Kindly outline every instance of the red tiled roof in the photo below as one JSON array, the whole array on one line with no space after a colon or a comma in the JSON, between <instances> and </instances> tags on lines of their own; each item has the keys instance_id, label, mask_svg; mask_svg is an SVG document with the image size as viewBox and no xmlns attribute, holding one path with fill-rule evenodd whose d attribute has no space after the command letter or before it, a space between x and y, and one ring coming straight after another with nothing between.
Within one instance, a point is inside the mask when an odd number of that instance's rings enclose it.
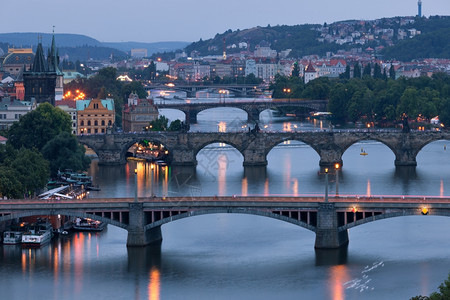
<instances>
[{"instance_id":1,"label":"red tiled roof","mask_svg":"<svg viewBox=\"0 0 450 300\"><path fill-rule=\"evenodd\" d=\"M56 106L59 106L66 105L71 108L76 108L76 101L72 100L62 100L60 101L55 101Z\"/></svg>"}]
</instances>

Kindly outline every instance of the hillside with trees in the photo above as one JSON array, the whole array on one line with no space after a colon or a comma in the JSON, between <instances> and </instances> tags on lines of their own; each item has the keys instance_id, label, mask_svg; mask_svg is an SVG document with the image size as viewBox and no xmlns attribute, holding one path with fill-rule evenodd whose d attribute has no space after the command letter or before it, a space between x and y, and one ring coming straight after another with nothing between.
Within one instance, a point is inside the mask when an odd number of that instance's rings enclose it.
<instances>
[{"instance_id":1,"label":"hillside with trees","mask_svg":"<svg viewBox=\"0 0 450 300\"><path fill-rule=\"evenodd\" d=\"M322 56L329 52L337 52L341 50L349 50L353 48L362 48L383 46L385 50L381 54L388 58L394 58L408 60L426 57L450 58L448 50L449 39L450 17L444 16L435 16L430 18L406 17L383 18L378 20L366 21L352 20L336 22L331 24L312 24L288 26L284 25L260 27L260 26L248 29L232 31L231 29L217 35L213 38L205 40L200 40L189 45L184 49L188 55L195 51L201 56L210 55L219 55L223 53L224 41L227 53L236 53L247 49L239 48L239 43L246 43L249 51L254 51L255 46L263 42L268 43L272 49L279 51L292 49L288 57L298 58L308 55L317 55ZM334 41L321 41L321 37L327 34L333 35L338 38L342 38L355 32L374 35L374 39L367 42L363 45L352 43L339 44ZM415 36L401 40L397 40L397 34L400 29L407 31L414 28L422 33ZM392 39L386 40L383 36L383 28L392 30ZM170 56L159 54L166 58L173 57L174 53ZM409 51L414 47L415 51Z\"/></svg>"}]
</instances>

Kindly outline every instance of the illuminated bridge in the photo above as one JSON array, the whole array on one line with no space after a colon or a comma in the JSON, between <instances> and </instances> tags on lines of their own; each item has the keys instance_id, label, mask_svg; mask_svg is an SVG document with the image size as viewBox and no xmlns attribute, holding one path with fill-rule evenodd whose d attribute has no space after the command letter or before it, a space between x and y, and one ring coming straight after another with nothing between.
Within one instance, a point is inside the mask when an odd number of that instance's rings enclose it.
<instances>
[{"instance_id":1,"label":"illuminated bridge","mask_svg":"<svg viewBox=\"0 0 450 300\"><path fill-rule=\"evenodd\" d=\"M185 113L186 119L186 123L197 123L197 114L203 110L222 107L231 107L241 109L248 113L248 120L258 121L261 112L268 109L274 109L286 107L295 108L302 108L309 112L325 111L327 110L328 100L317 100L295 99L279 99L244 101L235 101L232 99L227 99L219 103L215 102L211 103L199 102L192 101L191 103L171 103L169 102L156 104L159 109L167 108L170 109L176 109Z\"/></svg>"},{"instance_id":2,"label":"illuminated bridge","mask_svg":"<svg viewBox=\"0 0 450 300\"><path fill-rule=\"evenodd\" d=\"M424 219L433 216L450 216L450 198L416 197L358 197L354 196L332 197L326 203L322 197L246 197L242 196L224 197L210 196L212 197L191 197L137 198L86 199L80 200L1 200L0 205L0 222L6 221L29 216L37 216L62 215L76 217L92 218L124 229L128 231L127 246L144 246L162 240L161 228L163 224L185 218L208 214L225 213L250 214L272 218L282 221L288 222L312 231L316 234L315 243L315 248L338 248L348 243L348 229L367 223L388 218L415 215L422 215Z\"/></svg>"}]
</instances>

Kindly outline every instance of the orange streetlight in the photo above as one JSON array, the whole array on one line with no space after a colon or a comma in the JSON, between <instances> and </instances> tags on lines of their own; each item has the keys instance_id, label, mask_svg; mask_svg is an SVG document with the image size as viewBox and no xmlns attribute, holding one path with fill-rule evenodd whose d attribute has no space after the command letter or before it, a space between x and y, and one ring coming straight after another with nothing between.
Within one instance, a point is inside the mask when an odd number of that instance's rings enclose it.
<instances>
[{"instance_id":1,"label":"orange streetlight","mask_svg":"<svg viewBox=\"0 0 450 300\"><path fill-rule=\"evenodd\" d=\"M339 173L340 165L341 164L337 163L336 162L335 167L336 189L335 194L336 192L336 197L340 196L339 195Z\"/></svg>"}]
</instances>

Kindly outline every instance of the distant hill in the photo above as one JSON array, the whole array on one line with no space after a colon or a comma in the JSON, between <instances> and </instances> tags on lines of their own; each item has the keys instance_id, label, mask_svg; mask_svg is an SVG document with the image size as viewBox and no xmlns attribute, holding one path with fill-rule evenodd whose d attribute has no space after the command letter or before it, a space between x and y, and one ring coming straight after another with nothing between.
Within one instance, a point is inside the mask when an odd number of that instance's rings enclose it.
<instances>
[{"instance_id":1,"label":"distant hill","mask_svg":"<svg viewBox=\"0 0 450 300\"><path fill-rule=\"evenodd\" d=\"M427 58L450 58L450 17L436 17L438 16L427 19L422 19L413 24L416 29L421 31L423 33L413 38L400 41L393 46L384 49L382 53L385 59L395 59L403 61L409 61L414 59Z\"/></svg>"},{"instance_id":2,"label":"distant hill","mask_svg":"<svg viewBox=\"0 0 450 300\"><path fill-rule=\"evenodd\" d=\"M396 17L365 21L353 20L341 21L329 24L312 24L288 26L284 25L261 27L233 31L229 30L210 39L197 41L187 46L185 50L189 56L195 50L201 55L222 55L224 42L227 48L227 53L236 53L243 50L238 47L239 43L246 42L249 46L249 50L253 51L257 44L268 44L273 49L278 51L292 49L289 55L290 57L299 58L306 55L324 55L328 52L336 53L340 50L349 50L353 48L362 48L383 46L385 49L383 53L387 59L394 57L404 60L409 60L418 58L429 57L450 58L449 50L450 28L450 16L434 16L429 18L407 17ZM327 34L339 37L351 36L352 32L358 32L375 35L375 39L363 45L347 43L339 44L335 42L319 41L319 38ZM395 35L400 28L406 30L414 28L422 32L421 34L403 41L397 40ZM382 32L376 33L376 29L392 29L394 33L392 40L388 42L384 37ZM392 47L390 42L394 43Z\"/></svg>"},{"instance_id":3,"label":"distant hill","mask_svg":"<svg viewBox=\"0 0 450 300\"><path fill-rule=\"evenodd\" d=\"M172 42L156 42L152 43L134 42L103 42L102 44L105 46L121 50L126 52L130 52L132 48L133 49L139 48L140 49L147 49L149 57L152 53L162 52L160 53L174 51L178 49L182 49L187 46L190 42L184 42L174 41Z\"/></svg>"},{"instance_id":4,"label":"distant hill","mask_svg":"<svg viewBox=\"0 0 450 300\"><path fill-rule=\"evenodd\" d=\"M101 42L93 38L84 35L74 34L55 34L55 40L61 56L67 55L71 61L79 60L84 61L90 58L98 60L108 59L112 54L117 58L126 58L132 48L144 48L148 50L148 55L158 52L168 52L183 48L190 43L186 42L161 42L151 43L129 42L119 42L115 43ZM51 45L52 33L0 33L0 47L6 53L8 46L21 47L33 47L35 50L38 43L38 35L42 37L42 43L45 49Z\"/></svg>"},{"instance_id":5,"label":"distant hill","mask_svg":"<svg viewBox=\"0 0 450 300\"><path fill-rule=\"evenodd\" d=\"M38 42L38 35L42 35L42 46L51 46L52 34L44 33L39 33L35 32L33 33L0 33L0 41L4 43L8 43L17 47L37 46ZM88 36L76 34L55 34L55 37L58 47L74 47L86 45L91 46L104 46L101 42Z\"/></svg>"}]
</instances>

